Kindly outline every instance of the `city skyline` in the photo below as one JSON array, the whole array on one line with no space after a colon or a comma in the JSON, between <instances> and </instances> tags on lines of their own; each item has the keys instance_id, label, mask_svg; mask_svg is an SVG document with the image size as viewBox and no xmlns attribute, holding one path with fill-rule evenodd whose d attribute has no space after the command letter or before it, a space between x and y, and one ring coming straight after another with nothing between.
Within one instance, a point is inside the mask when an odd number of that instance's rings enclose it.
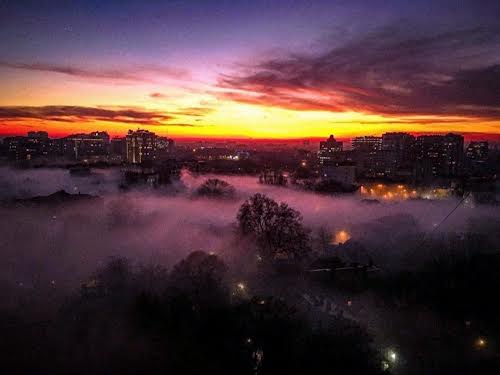
<instances>
[{"instance_id":1,"label":"city skyline","mask_svg":"<svg viewBox=\"0 0 500 375\"><path fill-rule=\"evenodd\" d=\"M132 1L112 2L82 1L69 4L50 2L41 7L39 2L5 2L0 5L0 39L5 47L0 54L0 73L3 88L0 94L0 135L24 135L29 131L46 129L53 137L99 130L106 131L112 136L125 135L128 129L142 128L178 139L222 138L243 139L321 139L332 133L340 139L395 131L423 134L461 133L468 140L485 139L498 142L500 135L500 107L498 101L500 85L500 31L497 24L498 4L487 2L480 6L466 0L457 9L453 2L406 4L399 2L293 2L173 2L147 5Z\"/></svg>"},{"instance_id":2,"label":"city skyline","mask_svg":"<svg viewBox=\"0 0 500 375\"><path fill-rule=\"evenodd\" d=\"M393 375L500 374L500 301L497 297L500 279L500 0L0 0L0 257L0 353L0 374L215 375Z\"/></svg>"}]
</instances>

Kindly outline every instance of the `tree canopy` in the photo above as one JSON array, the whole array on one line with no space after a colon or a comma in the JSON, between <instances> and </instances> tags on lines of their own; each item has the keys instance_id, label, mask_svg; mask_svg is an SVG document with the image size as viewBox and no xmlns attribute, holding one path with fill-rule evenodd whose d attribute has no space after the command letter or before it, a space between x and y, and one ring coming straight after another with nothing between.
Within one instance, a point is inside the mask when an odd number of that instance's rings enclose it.
<instances>
[{"instance_id":1,"label":"tree canopy","mask_svg":"<svg viewBox=\"0 0 500 375\"><path fill-rule=\"evenodd\" d=\"M194 251L187 258L179 262L173 269L170 276L170 283L172 286L169 291L171 295L188 294L193 297L193 303L202 305L208 302L219 303L223 300L225 292L224 288L227 269L226 265L215 255L208 254L202 251Z\"/></svg>"},{"instance_id":2,"label":"tree canopy","mask_svg":"<svg viewBox=\"0 0 500 375\"><path fill-rule=\"evenodd\" d=\"M239 231L246 236L253 236L258 246L259 254L264 261L273 261L281 257L292 260L297 261L304 259L310 251L309 238L309 231L303 226L300 212L290 207L285 202L278 203L265 195L257 193L244 202L240 208L237 216Z\"/></svg>"},{"instance_id":3,"label":"tree canopy","mask_svg":"<svg viewBox=\"0 0 500 375\"><path fill-rule=\"evenodd\" d=\"M220 179L212 178L207 180L197 189L197 193L199 196L203 196L215 198L230 198L234 197L235 193L234 187L225 181Z\"/></svg>"}]
</instances>

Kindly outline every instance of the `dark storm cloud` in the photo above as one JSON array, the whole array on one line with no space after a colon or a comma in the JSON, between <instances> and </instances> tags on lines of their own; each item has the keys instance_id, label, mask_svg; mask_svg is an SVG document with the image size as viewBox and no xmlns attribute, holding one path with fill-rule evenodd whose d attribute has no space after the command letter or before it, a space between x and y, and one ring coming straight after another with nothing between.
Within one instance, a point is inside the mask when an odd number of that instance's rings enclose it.
<instances>
[{"instance_id":1,"label":"dark storm cloud","mask_svg":"<svg viewBox=\"0 0 500 375\"><path fill-rule=\"evenodd\" d=\"M129 83L151 81L158 78L183 79L190 79L190 73L184 69L152 65L141 65L129 67L96 69L77 66L37 62L31 63L0 61L0 67L36 71L57 73L89 79L111 81L120 81Z\"/></svg>"},{"instance_id":2,"label":"dark storm cloud","mask_svg":"<svg viewBox=\"0 0 500 375\"><path fill-rule=\"evenodd\" d=\"M361 37L353 38L333 48L334 38L323 41L323 52L315 55L293 54L283 57L272 58L242 69L238 74L220 76L219 85L228 90L222 94L225 98L248 103L269 105L300 110L356 111L378 113L408 115L461 115L488 118L500 118L500 27L476 27L431 34L415 31L404 25L399 25L377 29Z\"/></svg>"},{"instance_id":3,"label":"dark storm cloud","mask_svg":"<svg viewBox=\"0 0 500 375\"><path fill-rule=\"evenodd\" d=\"M18 107L0 107L0 119L10 120L23 119L32 119L67 122L98 121L105 121L125 123L134 123L146 125L161 125L173 117L159 112L131 109L109 109L98 107L64 106L50 106L32 107L20 106Z\"/></svg>"}]
</instances>

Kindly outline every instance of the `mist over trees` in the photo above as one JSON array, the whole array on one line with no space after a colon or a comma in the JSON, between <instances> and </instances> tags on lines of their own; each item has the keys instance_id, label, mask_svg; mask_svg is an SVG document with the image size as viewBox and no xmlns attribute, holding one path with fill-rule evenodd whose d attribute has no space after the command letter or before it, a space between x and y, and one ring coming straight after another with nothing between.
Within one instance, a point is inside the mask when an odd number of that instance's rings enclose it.
<instances>
[{"instance_id":1,"label":"mist over trees","mask_svg":"<svg viewBox=\"0 0 500 375\"><path fill-rule=\"evenodd\" d=\"M258 252L263 261L268 263L272 262L281 256L296 261L304 260L309 254L311 250L309 243L309 231L303 226L301 213L290 207L284 202L278 203L265 195L257 193L244 202L241 206L237 215L238 227L241 234L245 236L250 236L254 238L258 247Z\"/></svg>"},{"instance_id":2,"label":"mist over trees","mask_svg":"<svg viewBox=\"0 0 500 375\"><path fill-rule=\"evenodd\" d=\"M216 198L225 198L227 199L235 197L235 188L231 185L225 181L217 178L210 178L205 181L202 185L200 185L196 191L197 195L205 197Z\"/></svg>"},{"instance_id":3,"label":"mist over trees","mask_svg":"<svg viewBox=\"0 0 500 375\"><path fill-rule=\"evenodd\" d=\"M0 186L0 190L14 188L2 197L25 197L49 195L65 186L68 191L101 195L101 200L85 200L74 204L1 206L0 232L2 257L0 268L0 331L4 334L0 349L6 360L0 364L0 373L143 373L255 373L256 358L261 358L260 374L325 373L325 368L339 374L367 374L380 365L372 350L384 350L386 345L372 344L363 327L367 318L378 317L373 325L391 338L389 344L407 342L409 336L415 336L416 355L429 353L438 344L459 369L472 356L459 354L457 346L471 347L455 332L462 332L465 321L473 321L467 330L471 344L480 335L488 339L493 352L493 336L498 332L495 293L498 288L497 262L486 254L498 251L498 207L464 205L431 235L430 230L456 205L455 201L407 201L367 205L353 197L334 197L261 184L253 177L219 177L235 188L235 199L192 198L207 178L183 174L184 189L174 194L151 193L145 191L113 192L110 173L91 177L101 181L98 185L56 170L37 170L29 181L26 171L11 171L16 186ZM359 290L341 286L330 278L320 285L337 305L345 309L347 298L352 299L352 309L363 308L365 312L357 323L335 316L320 325L314 320L320 294L309 290L312 273L284 275L277 268L255 267L258 257L274 265L300 262L303 271L316 256L339 257L348 265L372 258L383 276L380 282ZM400 323L410 310L420 311L438 311L456 330L434 339L422 322L419 335L399 336L410 325ZM339 247L332 240L343 229L352 237ZM313 302L306 317L303 293L307 293ZM399 347L402 360L410 361L408 352ZM372 295L376 305L363 297L364 293ZM345 300L335 293L349 293ZM244 292L236 285L245 281ZM438 357L435 368L445 363ZM31 193L19 191L29 185ZM443 328L431 321L433 327Z\"/></svg>"},{"instance_id":4,"label":"mist over trees","mask_svg":"<svg viewBox=\"0 0 500 375\"><path fill-rule=\"evenodd\" d=\"M0 321L3 337L0 348L5 356L0 366L0 370L9 373L135 374L139 373L206 374L322 374L325 368L337 373L357 375L378 373L378 358L370 344L370 338L364 330L354 323L339 317L321 328L315 327L299 312L280 299L244 293L235 298L235 286L224 263L216 256L201 252L194 252L174 266L171 272L161 268L151 268L133 264L125 258L115 258L93 274L80 293L69 298L54 317L44 321L13 319Z\"/></svg>"}]
</instances>

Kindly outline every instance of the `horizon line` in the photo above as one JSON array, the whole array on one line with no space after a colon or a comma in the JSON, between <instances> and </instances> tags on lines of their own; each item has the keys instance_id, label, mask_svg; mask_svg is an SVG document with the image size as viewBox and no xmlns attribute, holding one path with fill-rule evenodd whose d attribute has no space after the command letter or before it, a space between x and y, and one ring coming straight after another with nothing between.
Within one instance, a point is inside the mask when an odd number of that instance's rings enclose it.
<instances>
[{"instance_id":1,"label":"horizon line","mask_svg":"<svg viewBox=\"0 0 500 375\"><path fill-rule=\"evenodd\" d=\"M359 134L348 136L337 136L332 132L324 136L281 137L253 137L241 135L230 135L226 136L222 135L193 136L179 135L158 135L185 142L194 141L211 140L215 141L219 140L234 141L261 142L273 142L288 143L310 141L316 142L321 141L333 134L337 140L346 141L359 137L371 136L380 137L384 134L391 133L406 133L414 136L431 135L443 135L452 133L462 135L465 140L483 140L496 142L500 142L500 133L471 132L449 131L443 131L439 132L435 131L423 132L393 131L388 131L380 134L376 133ZM28 131L46 131L50 138L62 138L76 134L86 134L94 132L105 132L110 135L110 139L121 138L126 137L128 130L124 133L111 133L107 130L97 129L87 133L71 132L64 133L60 132L52 133L46 130L40 128L27 131L23 133L17 132L8 132L6 133L0 132L0 138L19 136L27 136ZM146 130L139 128L135 130ZM158 134L151 130L152 133Z\"/></svg>"}]
</instances>

